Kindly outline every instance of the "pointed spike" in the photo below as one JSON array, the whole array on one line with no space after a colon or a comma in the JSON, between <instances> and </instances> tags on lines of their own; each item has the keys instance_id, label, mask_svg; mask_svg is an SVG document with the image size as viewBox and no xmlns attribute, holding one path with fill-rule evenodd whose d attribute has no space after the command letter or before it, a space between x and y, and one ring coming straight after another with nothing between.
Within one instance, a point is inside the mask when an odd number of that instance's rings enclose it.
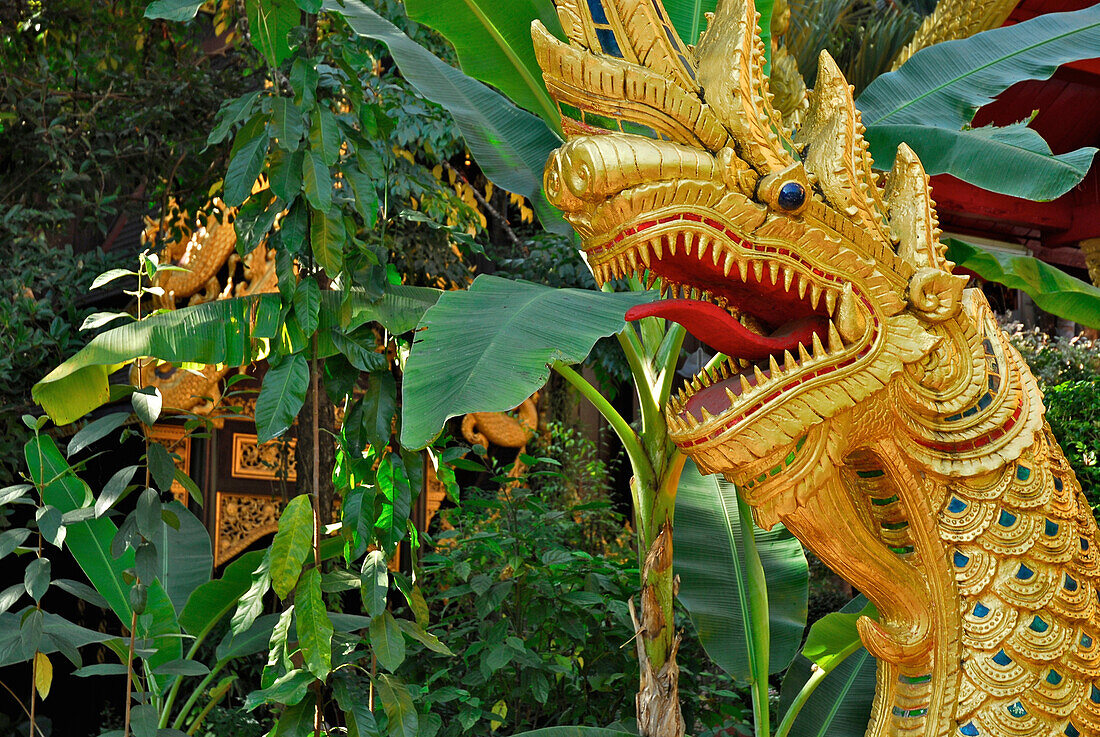
<instances>
[{"instance_id":1,"label":"pointed spike","mask_svg":"<svg viewBox=\"0 0 1100 737\"><path fill-rule=\"evenodd\" d=\"M822 287L815 282L811 283L811 292L810 303L812 308L817 309L822 292Z\"/></svg>"},{"instance_id":2,"label":"pointed spike","mask_svg":"<svg viewBox=\"0 0 1100 737\"><path fill-rule=\"evenodd\" d=\"M784 291L789 292L793 280L794 274L794 270L789 268L784 270L783 282L784 286Z\"/></svg>"},{"instance_id":3,"label":"pointed spike","mask_svg":"<svg viewBox=\"0 0 1100 737\"><path fill-rule=\"evenodd\" d=\"M777 377L780 373L780 369L774 355L769 355L768 359L769 363L770 374L772 378Z\"/></svg>"},{"instance_id":4,"label":"pointed spike","mask_svg":"<svg viewBox=\"0 0 1100 737\"><path fill-rule=\"evenodd\" d=\"M759 367L755 365L753 367L754 372L754 376L757 386L763 385L767 380L767 378Z\"/></svg>"},{"instance_id":5,"label":"pointed spike","mask_svg":"<svg viewBox=\"0 0 1100 737\"><path fill-rule=\"evenodd\" d=\"M777 283L777 281L779 270L779 264L771 260L768 264L769 275L773 286Z\"/></svg>"},{"instance_id":6,"label":"pointed spike","mask_svg":"<svg viewBox=\"0 0 1100 737\"><path fill-rule=\"evenodd\" d=\"M746 395L752 390L752 385L748 381L744 374L739 374L739 377L741 389L741 397Z\"/></svg>"},{"instance_id":7,"label":"pointed spike","mask_svg":"<svg viewBox=\"0 0 1100 737\"><path fill-rule=\"evenodd\" d=\"M797 368L797 363L792 355L789 350L784 350L784 371L792 371Z\"/></svg>"},{"instance_id":8,"label":"pointed spike","mask_svg":"<svg viewBox=\"0 0 1100 737\"><path fill-rule=\"evenodd\" d=\"M743 368L747 368L750 364L749 360L743 359L738 359L741 367Z\"/></svg>"},{"instance_id":9,"label":"pointed spike","mask_svg":"<svg viewBox=\"0 0 1100 737\"><path fill-rule=\"evenodd\" d=\"M804 299L806 294L807 288L810 280L806 276L799 275L798 288L798 294L800 299Z\"/></svg>"},{"instance_id":10,"label":"pointed spike","mask_svg":"<svg viewBox=\"0 0 1100 737\"><path fill-rule=\"evenodd\" d=\"M650 268L651 258L649 243L640 243L638 249L638 251L642 262L646 268Z\"/></svg>"},{"instance_id":11,"label":"pointed spike","mask_svg":"<svg viewBox=\"0 0 1100 737\"><path fill-rule=\"evenodd\" d=\"M651 246L656 257L660 261L663 257L663 238L658 238L651 241Z\"/></svg>"},{"instance_id":12,"label":"pointed spike","mask_svg":"<svg viewBox=\"0 0 1100 737\"><path fill-rule=\"evenodd\" d=\"M729 250L726 254L723 267L723 272L724 276L728 277L736 260L733 252Z\"/></svg>"},{"instance_id":13,"label":"pointed spike","mask_svg":"<svg viewBox=\"0 0 1100 737\"><path fill-rule=\"evenodd\" d=\"M676 255L677 241L678 239L674 236L666 241L671 255Z\"/></svg>"},{"instance_id":14,"label":"pointed spike","mask_svg":"<svg viewBox=\"0 0 1100 737\"><path fill-rule=\"evenodd\" d=\"M685 231L683 234L683 238L685 253L686 256L690 256L692 251L693 239L693 234L689 231Z\"/></svg>"},{"instance_id":15,"label":"pointed spike","mask_svg":"<svg viewBox=\"0 0 1100 737\"><path fill-rule=\"evenodd\" d=\"M656 274L652 271L648 271L645 282L646 289L652 289L654 285L658 278Z\"/></svg>"},{"instance_id":16,"label":"pointed spike","mask_svg":"<svg viewBox=\"0 0 1100 737\"><path fill-rule=\"evenodd\" d=\"M738 262L737 262L740 278L743 282L747 281L748 275L748 264L747 260L742 259L738 259Z\"/></svg>"},{"instance_id":17,"label":"pointed spike","mask_svg":"<svg viewBox=\"0 0 1100 737\"><path fill-rule=\"evenodd\" d=\"M714 416L710 414L710 413L705 406L701 407L702 422L706 423L712 420Z\"/></svg>"},{"instance_id":18,"label":"pointed spike","mask_svg":"<svg viewBox=\"0 0 1100 737\"><path fill-rule=\"evenodd\" d=\"M729 387L725 387L725 392L730 402L731 406L738 401L738 397L734 393Z\"/></svg>"},{"instance_id":19,"label":"pointed spike","mask_svg":"<svg viewBox=\"0 0 1100 737\"><path fill-rule=\"evenodd\" d=\"M832 289L827 289L825 293L825 302L827 311L830 316L835 315L836 299L836 291Z\"/></svg>"},{"instance_id":20,"label":"pointed spike","mask_svg":"<svg viewBox=\"0 0 1100 737\"><path fill-rule=\"evenodd\" d=\"M703 387L700 380L698 376L692 378L690 384L694 391L696 392L700 391Z\"/></svg>"},{"instance_id":21,"label":"pointed spike","mask_svg":"<svg viewBox=\"0 0 1100 737\"><path fill-rule=\"evenodd\" d=\"M802 342L799 342L797 348L798 348L799 362L803 364L807 363L811 360L811 356ZM816 339L816 334L814 336Z\"/></svg>"},{"instance_id":22,"label":"pointed spike","mask_svg":"<svg viewBox=\"0 0 1100 737\"><path fill-rule=\"evenodd\" d=\"M844 345L839 333L833 321L829 320L828 327L827 338L829 353L838 353L843 351Z\"/></svg>"},{"instance_id":23,"label":"pointed spike","mask_svg":"<svg viewBox=\"0 0 1100 737\"><path fill-rule=\"evenodd\" d=\"M816 357L821 357L826 353L819 336L817 332L812 333L812 343L813 355Z\"/></svg>"},{"instance_id":24,"label":"pointed spike","mask_svg":"<svg viewBox=\"0 0 1100 737\"><path fill-rule=\"evenodd\" d=\"M763 266L764 266L763 262L759 260L755 260L753 263L753 273L755 277L756 281L762 283Z\"/></svg>"}]
</instances>

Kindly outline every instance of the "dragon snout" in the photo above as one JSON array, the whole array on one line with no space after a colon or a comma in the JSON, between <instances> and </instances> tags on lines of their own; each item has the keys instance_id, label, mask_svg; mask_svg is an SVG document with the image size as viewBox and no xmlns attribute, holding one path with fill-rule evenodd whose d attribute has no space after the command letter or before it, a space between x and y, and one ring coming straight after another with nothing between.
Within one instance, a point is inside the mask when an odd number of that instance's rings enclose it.
<instances>
[{"instance_id":1,"label":"dragon snout","mask_svg":"<svg viewBox=\"0 0 1100 737\"><path fill-rule=\"evenodd\" d=\"M720 179L720 165L709 152L664 141L659 141L628 134L609 134L579 137L568 142L551 155L544 172L544 189L551 203L566 212L574 212L599 203L623 191L640 185L680 179L705 180Z\"/></svg>"}]
</instances>

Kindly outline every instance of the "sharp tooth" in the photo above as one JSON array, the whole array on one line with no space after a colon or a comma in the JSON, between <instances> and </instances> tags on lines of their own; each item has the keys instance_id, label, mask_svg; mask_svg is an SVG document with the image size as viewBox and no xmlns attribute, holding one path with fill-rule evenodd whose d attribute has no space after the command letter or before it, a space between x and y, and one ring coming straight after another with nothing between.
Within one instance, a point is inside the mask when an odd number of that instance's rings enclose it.
<instances>
[{"instance_id":1,"label":"sharp tooth","mask_svg":"<svg viewBox=\"0 0 1100 737\"><path fill-rule=\"evenodd\" d=\"M777 377L780 373L779 367L774 355L769 355L769 362L770 376L773 378Z\"/></svg>"},{"instance_id":2,"label":"sharp tooth","mask_svg":"<svg viewBox=\"0 0 1100 737\"><path fill-rule=\"evenodd\" d=\"M653 285L657 281L658 277L653 271L648 271L646 278L646 289L652 289Z\"/></svg>"},{"instance_id":3,"label":"sharp tooth","mask_svg":"<svg viewBox=\"0 0 1100 737\"><path fill-rule=\"evenodd\" d=\"M667 426L670 431L678 431L681 429L681 425L680 421L678 417L680 410L678 410L672 414L668 416L667 421Z\"/></svg>"},{"instance_id":4,"label":"sharp tooth","mask_svg":"<svg viewBox=\"0 0 1100 737\"><path fill-rule=\"evenodd\" d=\"M682 408L676 396L670 396L669 401L669 408L674 413L680 412Z\"/></svg>"},{"instance_id":5,"label":"sharp tooth","mask_svg":"<svg viewBox=\"0 0 1100 737\"><path fill-rule=\"evenodd\" d=\"M734 394L730 388L726 387L725 392L730 402L731 406L736 403L738 399L737 395Z\"/></svg>"},{"instance_id":6,"label":"sharp tooth","mask_svg":"<svg viewBox=\"0 0 1100 737\"><path fill-rule=\"evenodd\" d=\"M753 264L753 272L755 277L757 281L762 283L763 262L759 260L755 260Z\"/></svg>"},{"instance_id":7,"label":"sharp tooth","mask_svg":"<svg viewBox=\"0 0 1100 737\"><path fill-rule=\"evenodd\" d=\"M856 341L863 335L866 323L862 313L859 308L850 283L846 283L837 308L836 317L836 326L844 340L849 343Z\"/></svg>"},{"instance_id":8,"label":"sharp tooth","mask_svg":"<svg viewBox=\"0 0 1100 737\"><path fill-rule=\"evenodd\" d=\"M816 309L819 303L822 291L822 289L815 281L811 286L811 294L810 303L813 308Z\"/></svg>"},{"instance_id":9,"label":"sharp tooth","mask_svg":"<svg viewBox=\"0 0 1100 737\"><path fill-rule=\"evenodd\" d=\"M699 377L701 382L704 387L710 386L714 382L708 370L704 368Z\"/></svg>"},{"instance_id":10,"label":"sharp tooth","mask_svg":"<svg viewBox=\"0 0 1100 737\"><path fill-rule=\"evenodd\" d=\"M836 299L836 292L830 288L825 291L825 302L827 311L830 316L835 315Z\"/></svg>"},{"instance_id":11,"label":"sharp tooth","mask_svg":"<svg viewBox=\"0 0 1100 737\"><path fill-rule=\"evenodd\" d=\"M811 360L811 356L802 342L799 342L798 347L799 363L806 364Z\"/></svg>"},{"instance_id":12,"label":"sharp tooth","mask_svg":"<svg viewBox=\"0 0 1100 737\"><path fill-rule=\"evenodd\" d=\"M692 378L690 383L695 392L700 391L703 387L700 380L698 376Z\"/></svg>"},{"instance_id":13,"label":"sharp tooth","mask_svg":"<svg viewBox=\"0 0 1100 737\"><path fill-rule=\"evenodd\" d=\"M719 246L718 242L713 242L710 244L711 250L711 256L713 265L717 266L721 255Z\"/></svg>"},{"instance_id":14,"label":"sharp tooth","mask_svg":"<svg viewBox=\"0 0 1100 737\"><path fill-rule=\"evenodd\" d=\"M657 238L650 242L653 249L654 254L658 260L662 259L663 255L663 238Z\"/></svg>"},{"instance_id":15,"label":"sharp tooth","mask_svg":"<svg viewBox=\"0 0 1100 737\"><path fill-rule=\"evenodd\" d=\"M631 268L631 273L636 273L639 271L638 266L638 262L637 255L634 251L630 251L627 255L627 259Z\"/></svg>"},{"instance_id":16,"label":"sharp tooth","mask_svg":"<svg viewBox=\"0 0 1100 737\"><path fill-rule=\"evenodd\" d=\"M727 357L723 364L723 365L727 367L728 375L734 375L739 373L738 363L735 359Z\"/></svg>"},{"instance_id":17,"label":"sharp tooth","mask_svg":"<svg viewBox=\"0 0 1100 737\"><path fill-rule=\"evenodd\" d=\"M794 271L790 269L784 269L784 280L783 282L785 291L789 292L793 279Z\"/></svg>"},{"instance_id":18,"label":"sharp tooth","mask_svg":"<svg viewBox=\"0 0 1100 737\"><path fill-rule=\"evenodd\" d=\"M651 256L649 250L649 246L646 242L639 245L639 254L642 261L646 268L649 268L651 260Z\"/></svg>"},{"instance_id":19,"label":"sharp tooth","mask_svg":"<svg viewBox=\"0 0 1100 737\"><path fill-rule=\"evenodd\" d=\"M736 260L734 253L731 251L726 253L723 269L724 276L728 277L734 264Z\"/></svg>"},{"instance_id":20,"label":"sharp tooth","mask_svg":"<svg viewBox=\"0 0 1100 737\"><path fill-rule=\"evenodd\" d=\"M750 363L748 360L744 359L738 359L739 363L742 368L746 368L749 367Z\"/></svg>"},{"instance_id":21,"label":"sharp tooth","mask_svg":"<svg viewBox=\"0 0 1100 737\"><path fill-rule=\"evenodd\" d=\"M662 298L666 298L668 292L669 286L668 282L662 277L660 278L659 293Z\"/></svg>"},{"instance_id":22,"label":"sharp tooth","mask_svg":"<svg viewBox=\"0 0 1100 737\"><path fill-rule=\"evenodd\" d=\"M667 244L671 255L676 255L677 238L674 236L668 239Z\"/></svg>"},{"instance_id":23,"label":"sharp tooth","mask_svg":"<svg viewBox=\"0 0 1100 737\"><path fill-rule=\"evenodd\" d=\"M779 271L779 265L773 261L768 264L769 273L772 285L776 285Z\"/></svg>"},{"instance_id":24,"label":"sharp tooth","mask_svg":"<svg viewBox=\"0 0 1100 737\"><path fill-rule=\"evenodd\" d=\"M729 374L726 362L723 361L715 367L716 380L728 378Z\"/></svg>"},{"instance_id":25,"label":"sharp tooth","mask_svg":"<svg viewBox=\"0 0 1100 737\"><path fill-rule=\"evenodd\" d=\"M602 283L608 280L610 268L608 264L604 264L595 266L595 275L597 280Z\"/></svg>"},{"instance_id":26,"label":"sharp tooth","mask_svg":"<svg viewBox=\"0 0 1100 737\"><path fill-rule=\"evenodd\" d=\"M838 353L842 351L844 347L843 342L837 329L832 320L830 320L828 326L827 340L829 348L829 353Z\"/></svg>"},{"instance_id":27,"label":"sharp tooth","mask_svg":"<svg viewBox=\"0 0 1100 737\"><path fill-rule=\"evenodd\" d=\"M784 350L784 371L792 371L797 368L797 363L792 355L789 350Z\"/></svg>"},{"instance_id":28,"label":"sharp tooth","mask_svg":"<svg viewBox=\"0 0 1100 737\"><path fill-rule=\"evenodd\" d=\"M812 339L812 346L814 357L820 357L826 354L818 333L814 332Z\"/></svg>"},{"instance_id":29,"label":"sharp tooth","mask_svg":"<svg viewBox=\"0 0 1100 737\"><path fill-rule=\"evenodd\" d=\"M747 281L748 275L748 261L739 258L738 262L738 268L741 281Z\"/></svg>"},{"instance_id":30,"label":"sharp tooth","mask_svg":"<svg viewBox=\"0 0 1100 737\"><path fill-rule=\"evenodd\" d=\"M702 422L706 423L713 419L713 417L710 413L705 406L701 408Z\"/></svg>"},{"instance_id":31,"label":"sharp tooth","mask_svg":"<svg viewBox=\"0 0 1100 737\"><path fill-rule=\"evenodd\" d=\"M808 278L801 275L800 274L798 282L798 294L800 299L804 299L807 289L809 282Z\"/></svg>"},{"instance_id":32,"label":"sharp tooth","mask_svg":"<svg viewBox=\"0 0 1100 737\"><path fill-rule=\"evenodd\" d=\"M767 378L762 371L758 366L754 365L753 368L754 372L754 376L757 386L760 386L766 382Z\"/></svg>"},{"instance_id":33,"label":"sharp tooth","mask_svg":"<svg viewBox=\"0 0 1100 737\"><path fill-rule=\"evenodd\" d=\"M693 235L689 230L688 232L684 232L683 237L684 243L685 255L691 256Z\"/></svg>"},{"instance_id":34,"label":"sharp tooth","mask_svg":"<svg viewBox=\"0 0 1100 737\"><path fill-rule=\"evenodd\" d=\"M744 374L739 374L740 383L742 396L746 395L750 392L752 387L746 378Z\"/></svg>"},{"instance_id":35,"label":"sharp tooth","mask_svg":"<svg viewBox=\"0 0 1100 737\"><path fill-rule=\"evenodd\" d=\"M629 273L629 268L627 262L627 258L625 254L620 254L617 259L617 265L619 271L618 276L624 276Z\"/></svg>"}]
</instances>

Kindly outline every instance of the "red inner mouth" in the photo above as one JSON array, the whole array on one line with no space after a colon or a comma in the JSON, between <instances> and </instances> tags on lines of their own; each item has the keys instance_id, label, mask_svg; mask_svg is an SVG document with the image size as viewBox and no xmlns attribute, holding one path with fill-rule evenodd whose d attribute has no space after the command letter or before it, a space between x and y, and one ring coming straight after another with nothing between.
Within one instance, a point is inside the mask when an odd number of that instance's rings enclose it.
<instances>
[{"instance_id":1,"label":"red inner mouth","mask_svg":"<svg viewBox=\"0 0 1100 737\"><path fill-rule=\"evenodd\" d=\"M828 327L828 319L823 301L816 310L799 295L796 286L785 290L782 275L773 284L766 265L759 279L751 269L743 282L733 271L727 277L721 265L715 265L708 245L703 254L684 255L684 235L677 236L677 254L666 253L662 259L652 259L649 267L652 272L670 282L679 283L710 292L716 300L724 298L731 308L756 318L768 334L760 335L746 328L726 310L710 302L687 299L668 299L634 307L627 312L626 319L632 321L651 316L661 317L680 323L694 336L716 350L728 355L755 361L771 355L781 356L784 350L795 351L799 343L810 346L814 332L824 341Z\"/></svg>"}]
</instances>

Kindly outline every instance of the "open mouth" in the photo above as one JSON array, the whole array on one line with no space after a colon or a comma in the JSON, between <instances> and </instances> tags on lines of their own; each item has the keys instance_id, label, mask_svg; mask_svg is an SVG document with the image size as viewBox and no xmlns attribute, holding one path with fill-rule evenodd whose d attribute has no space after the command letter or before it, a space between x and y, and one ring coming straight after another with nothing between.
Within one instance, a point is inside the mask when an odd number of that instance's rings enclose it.
<instances>
[{"instance_id":1,"label":"open mouth","mask_svg":"<svg viewBox=\"0 0 1100 737\"><path fill-rule=\"evenodd\" d=\"M686 212L648 220L622 230L606 243L587 250L599 281L631 274L641 275L648 287L659 286L663 300L632 308L627 314L628 321L652 316L675 320L705 344L727 356L726 360L694 377L671 402L670 430L675 433L705 425L708 433L688 443L704 442L728 429L772 401L806 383L850 365L869 351L879 326L869 303L853 284L827 272L782 245L754 243L717 220Z\"/></svg>"}]
</instances>

